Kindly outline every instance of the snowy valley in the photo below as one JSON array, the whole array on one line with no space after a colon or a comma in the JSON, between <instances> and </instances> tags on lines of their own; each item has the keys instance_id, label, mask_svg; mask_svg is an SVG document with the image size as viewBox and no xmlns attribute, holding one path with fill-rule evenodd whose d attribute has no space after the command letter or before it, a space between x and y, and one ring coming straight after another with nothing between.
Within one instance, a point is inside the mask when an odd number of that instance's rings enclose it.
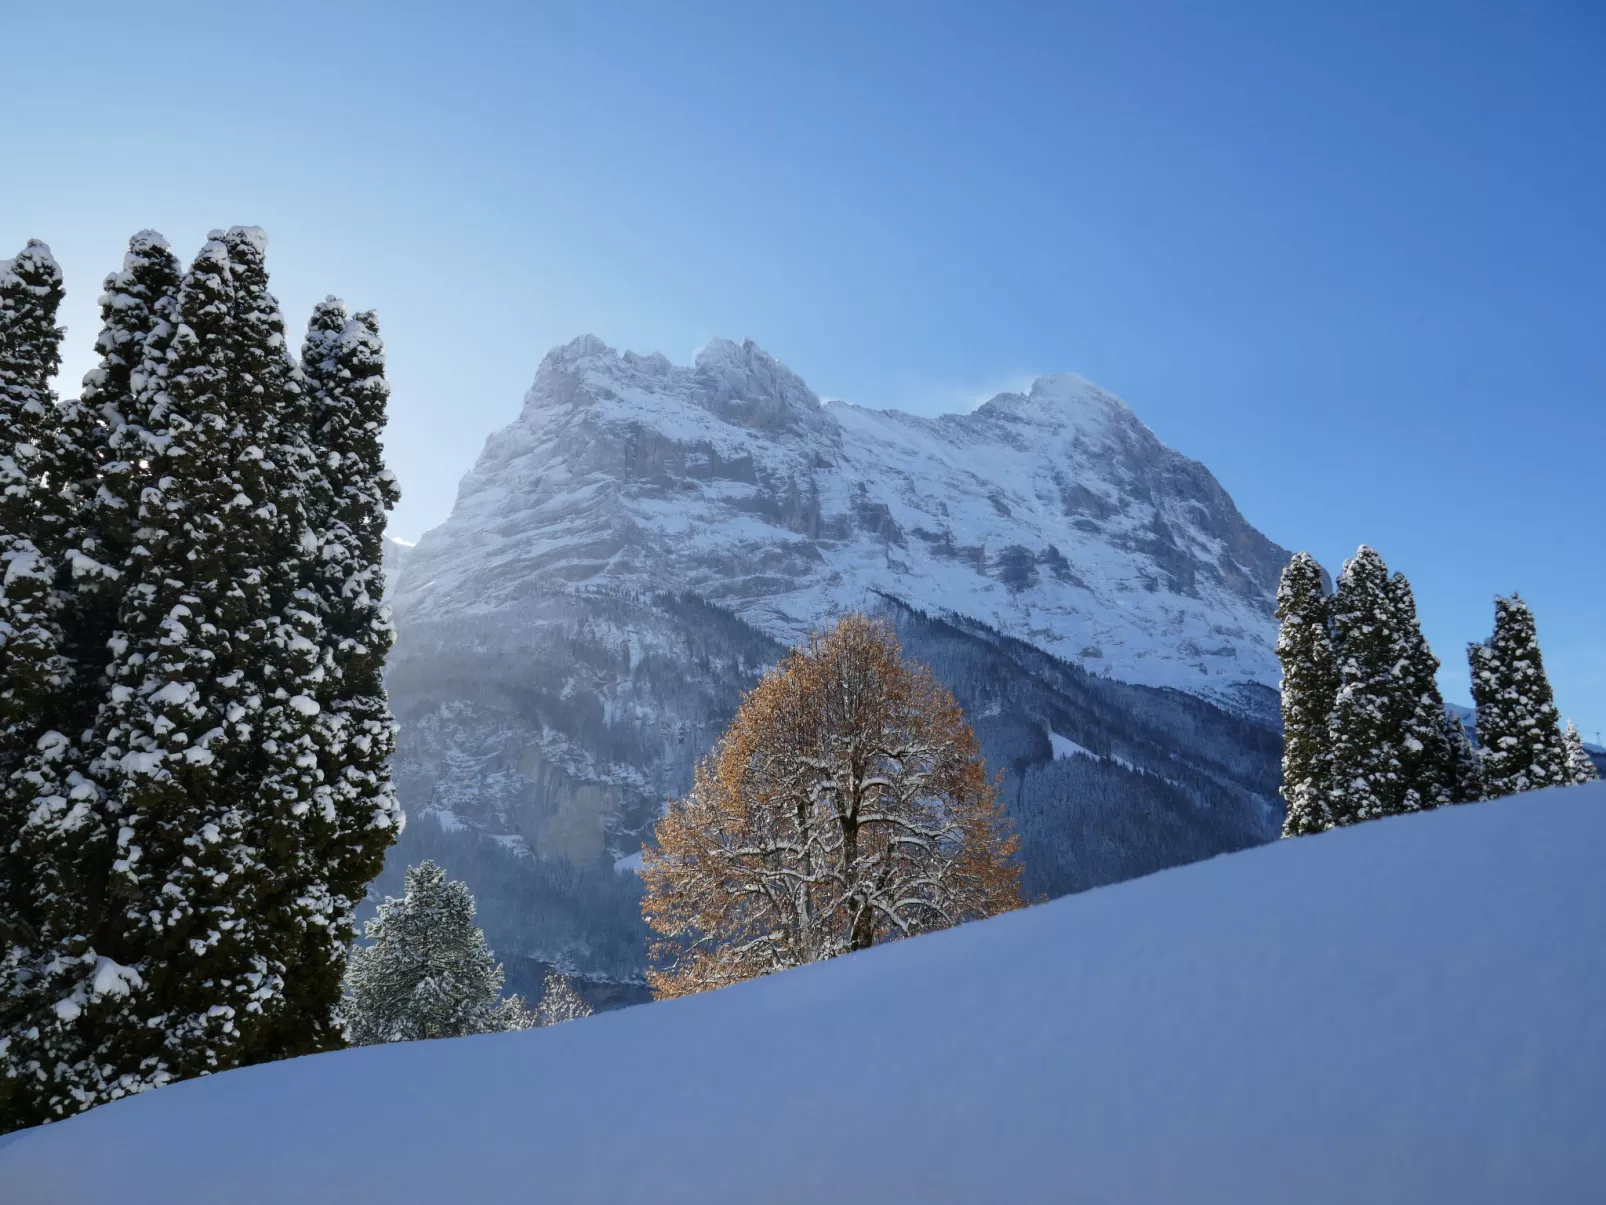
<instances>
[{"instance_id":1,"label":"snowy valley","mask_svg":"<svg viewBox=\"0 0 1606 1205\"><path fill-rule=\"evenodd\" d=\"M753 344L713 340L688 368L581 337L544 358L518 419L489 439L448 520L411 547L392 545L397 636L387 682L401 727L395 781L411 821L375 891L396 891L404 865L430 855L474 885L488 937L509 966L509 986L529 986L549 963L580 975L598 1005L638 999L643 950L633 858L665 799L685 791L693 768L763 670L812 627L854 608L890 614L909 653L934 669L965 706L1024 838L1029 894L1058 895L1272 839L1278 830L1273 591L1288 554L1252 528L1205 467L1164 446L1124 403L1075 375L1045 376L970 413L932 419L820 400L793 371Z\"/></svg>"}]
</instances>

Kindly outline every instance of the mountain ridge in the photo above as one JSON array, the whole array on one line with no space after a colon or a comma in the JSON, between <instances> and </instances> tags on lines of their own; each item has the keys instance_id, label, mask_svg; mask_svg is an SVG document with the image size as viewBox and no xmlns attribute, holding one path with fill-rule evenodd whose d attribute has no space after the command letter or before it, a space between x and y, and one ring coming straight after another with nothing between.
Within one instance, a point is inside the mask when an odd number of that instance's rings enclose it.
<instances>
[{"instance_id":1,"label":"mountain ridge","mask_svg":"<svg viewBox=\"0 0 1606 1205\"><path fill-rule=\"evenodd\" d=\"M492 436L460 488L452 518L420 539L396 588L398 616L436 606L483 606L498 599L498 572L482 573L469 600L450 571L469 544L482 563L568 582L608 581L703 591L777 639L793 642L813 624L874 591L981 620L1118 679L1209 693L1247 680L1270 686L1278 679L1270 615L1277 576L1288 555L1248 524L1207 468L1162 444L1124 402L1075 374L1040 375L1025 392L999 394L970 413L931 418L819 399L797 374L751 341L711 340L685 368L658 354L620 353L588 334L547 353L515 421Z\"/></svg>"}]
</instances>

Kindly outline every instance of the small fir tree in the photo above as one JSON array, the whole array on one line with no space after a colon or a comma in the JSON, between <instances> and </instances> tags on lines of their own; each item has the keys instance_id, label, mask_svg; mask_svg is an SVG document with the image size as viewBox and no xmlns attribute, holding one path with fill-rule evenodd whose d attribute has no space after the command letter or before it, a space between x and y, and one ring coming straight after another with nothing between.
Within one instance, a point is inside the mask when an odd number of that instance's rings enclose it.
<instances>
[{"instance_id":1,"label":"small fir tree","mask_svg":"<svg viewBox=\"0 0 1606 1205\"><path fill-rule=\"evenodd\" d=\"M568 978L554 967L548 970L543 983L543 992L536 1013L536 1023L541 1026L548 1026L592 1015L592 1009L577 992Z\"/></svg>"},{"instance_id":2,"label":"small fir tree","mask_svg":"<svg viewBox=\"0 0 1606 1205\"><path fill-rule=\"evenodd\" d=\"M1575 725L1569 721L1562 735L1567 758L1567 772L1565 782L1575 785L1596 781L1599 777L1598 770L1585 747L1583 740Z\"/></svg>"},{"instance_id":3,"label":"small fir tree","mask_svg":"<svg viewBox=\"0 0 1606 1205\"><path fill-rule=\"evenodd\" d=\"M1322 831L1333 826L1328 796L1330 763L1329 724L1336 692L1336 673L1329 621L1329 601L1325 594L1321 567L1308 553L1296 554L1284 570L1279 584L1277 614L1280 624L1277 652L1282 665L1281 700L1284 740L1282 792L1287 808L1282 836L1289 837Z\"/></svg>"},{"instance_id":4,"label":"small fir tree","mask_svg":"<svg viewBox=\"0 0 1606 1205\"><path fill-rule=\"evenodd\" d=\"M1485 797L1492 799L1568 781L1568 759L1551 688L1542 663L1533 614L1525 602L1516 596L1496 599L1495 631L1488 641L1468 647Z\"/></svg>"},{"instance_id":5,"label":"small fir tree","mask_svg":"<svg viewBox=\"0 0 1606 1205\"><path fill-rule=\"evenodd\" d=\"M532 1018L519 997L500 998L504 972L485 943L483 932L474 924L475 903L465 884L447 879L443 869L430 860L406 870L404 897L387 897L364 930L371 945L353 948L346 978L347 994L345 1013L349 1039L356 1045L460 1036L528 1027Z\"/></svg>"},{"instance_id":6,"label":"small fir tree","mask_svg":"<svg viewBox=\"0 0 1606 1205\"><path fill-rule=\"evenodd\" d=\"M1483 794L1479 756L1468 735L1460 717L1446 713L1445 723L1446 740L1449 752L1449 768L1450 802L1459 804L1481 801Z\"/></svg>"}]
</instances>

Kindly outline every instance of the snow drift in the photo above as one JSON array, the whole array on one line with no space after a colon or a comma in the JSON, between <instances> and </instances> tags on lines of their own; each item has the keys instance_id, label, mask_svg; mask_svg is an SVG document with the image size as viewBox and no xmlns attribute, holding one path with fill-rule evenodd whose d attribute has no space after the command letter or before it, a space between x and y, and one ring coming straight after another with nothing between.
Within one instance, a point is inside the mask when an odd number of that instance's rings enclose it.
<instances>
[{"instance_id":1,"label":"snow drift","mask_svg":"<svg viewBox=\"0 0 1606 1205\"><path fill-rule=\"evenodd\" d=\"M552 1202L1192 1202L1196 1203L1573 1202L1597 1198L1606 1166L1606 783L1393 819L1232 855L699 997L616 1012L546 1030L359 1050L287 1061L178 1085L14 1137L0 1148L0 1183L16 1205L116 1202Z\"/></svg>"}]
</instances>

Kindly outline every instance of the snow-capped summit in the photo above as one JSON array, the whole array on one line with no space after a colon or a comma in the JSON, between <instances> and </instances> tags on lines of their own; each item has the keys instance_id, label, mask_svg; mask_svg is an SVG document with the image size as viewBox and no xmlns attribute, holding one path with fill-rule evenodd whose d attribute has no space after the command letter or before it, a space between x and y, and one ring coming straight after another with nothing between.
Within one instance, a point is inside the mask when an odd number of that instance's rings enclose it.
<instances>
[{"instance_id":1,"label":"snow-capped summit","mask_svg":"<svg viewBox=\"0 0 1606 1205\"><path fill-rule=\"evenodd\" d=\"M712 339L688 368L614 349L585 335L545 357L517 422L490 438L447 523L423 538L396 593L398 618L521 605L534 594L602 586L693 592L724 606L778 640L789 643L833 613L887 594L925 611L965 615L1116 679L1214 694L1238 682L1275 683L1271 613L1276 577L1287 555L1248 525L1207 469L1164 446L1122 401L1071 373L1039 377L1025 393L1000 394L970 414L925 418L818 399L798 375L753 343Z\"/></svg>"}]
</instances>

